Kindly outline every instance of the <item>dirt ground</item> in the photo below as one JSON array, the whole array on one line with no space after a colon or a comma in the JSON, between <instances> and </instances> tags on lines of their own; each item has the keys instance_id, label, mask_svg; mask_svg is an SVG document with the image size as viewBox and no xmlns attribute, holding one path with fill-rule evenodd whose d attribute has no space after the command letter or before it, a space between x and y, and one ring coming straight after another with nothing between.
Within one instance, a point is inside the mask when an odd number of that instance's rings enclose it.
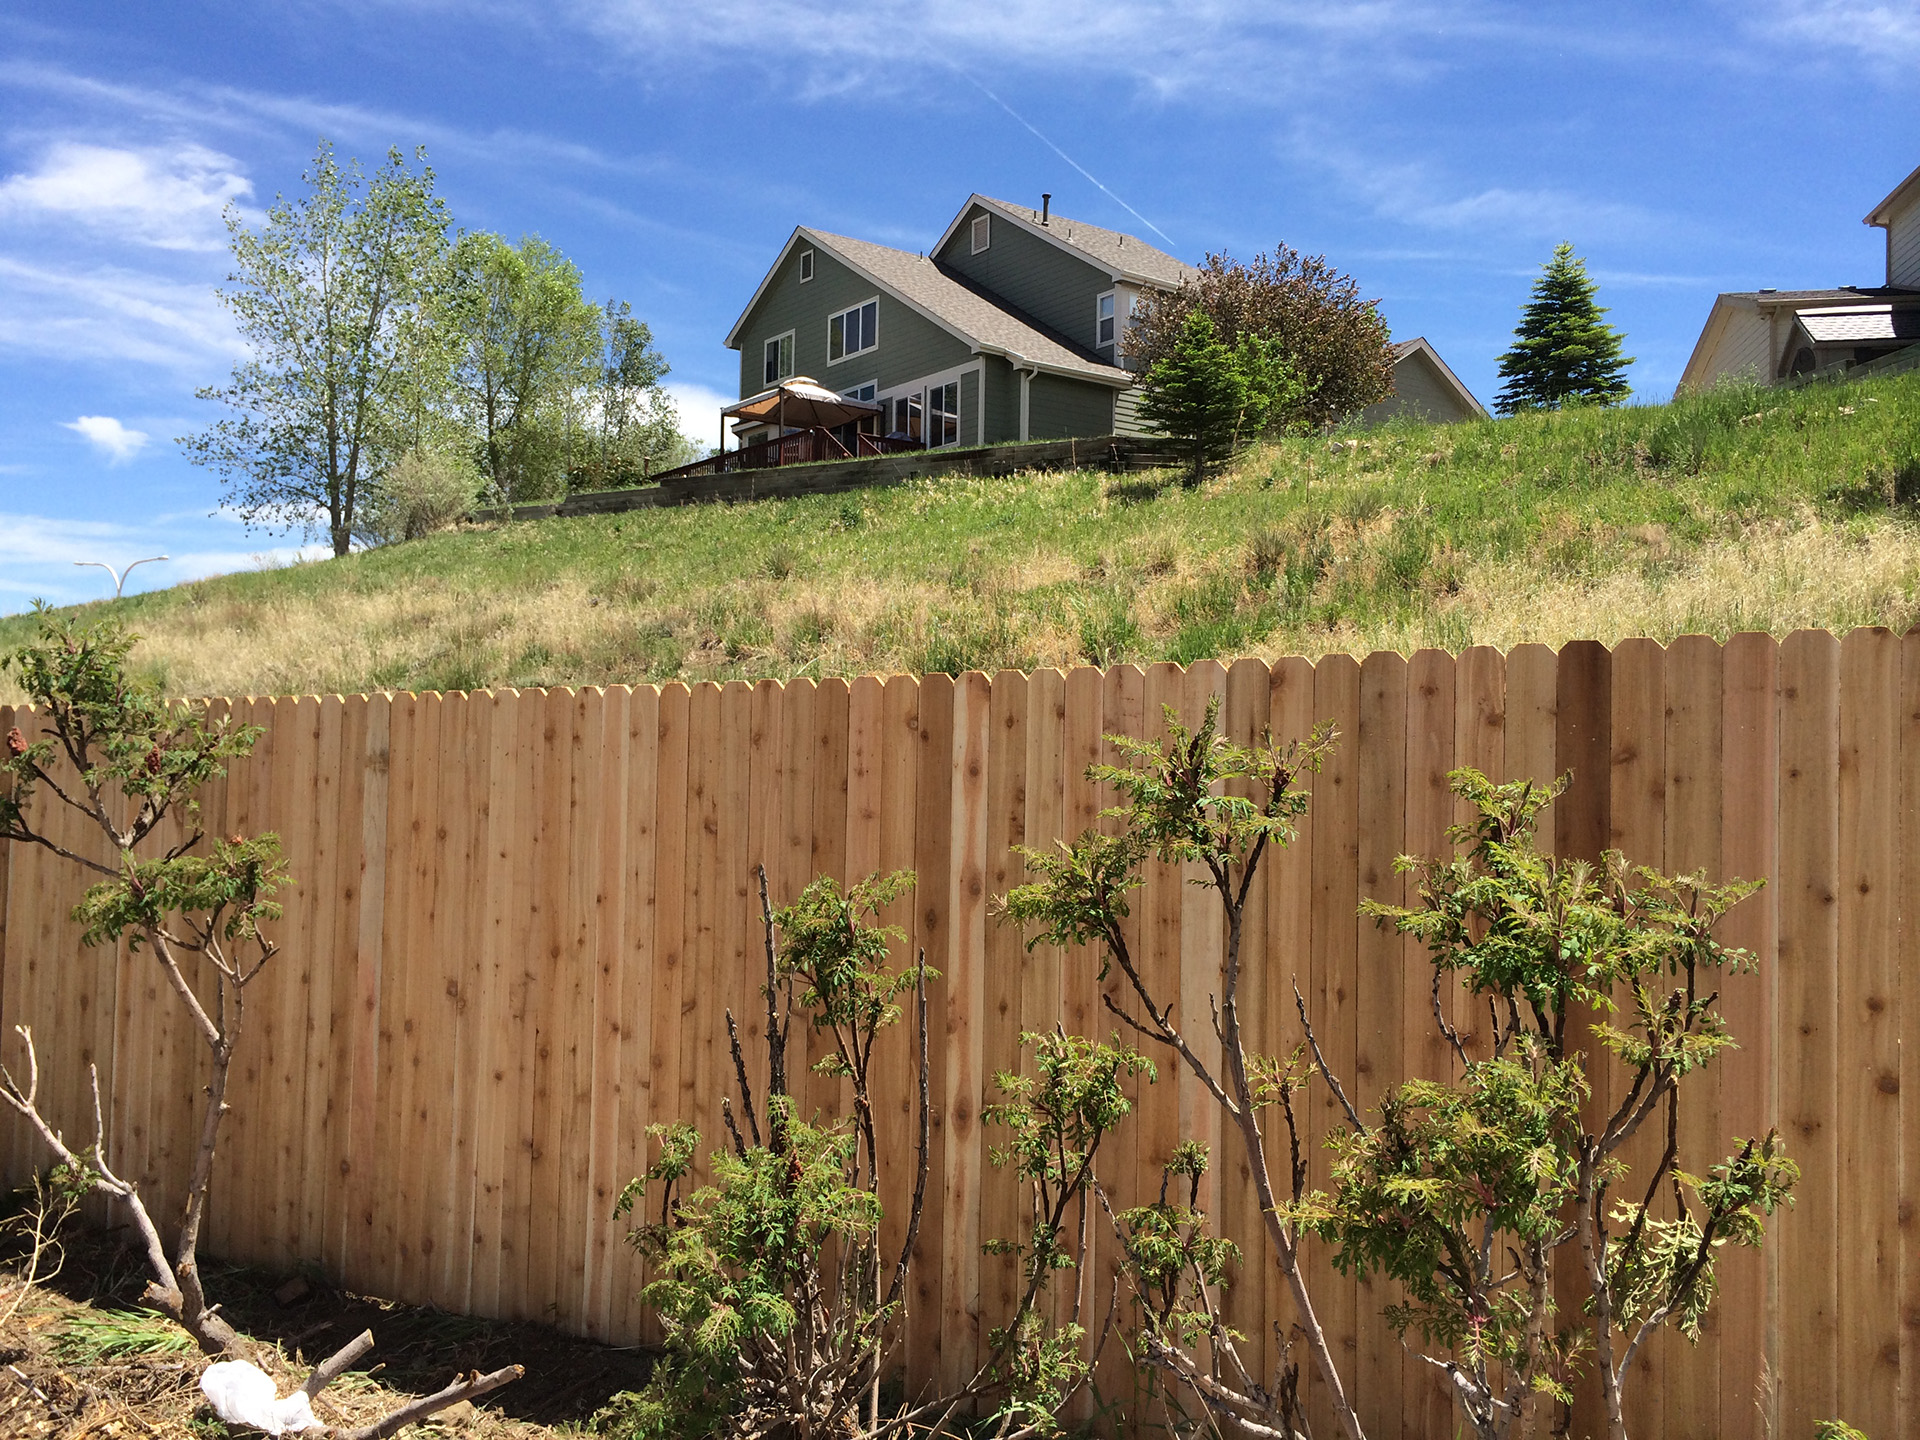
<instances>
[{"instance_id":1,"label":"dirt ground","mask_svg":"<svg viewBox=\"0 0 1920 1440\"><path fill-rule=\"evenodd\" d=\"M420 1394L440 1389L458 1374L518 1363L527 1368L524 1378L485 1397L479 1406L406 1433L480 1440L529 1440L581 1432L589 1418L615 1393L642 1385L652 1358L644 1352L596 1345L538 1325L470 1319L427 1308L406 1307L338 1290L313 1274L279 1275L206 1263L207 1289L235 1328L260 1342L254 1362L280 1379L283 1394L362 1329L372 1330L377 1347L318 1398L315 1415L329 1424L363 1424ZM229 1434L197 1389L206 1360L192 1348L154 1349L153 1339L184 1335L163 1323L128 1321L144 1283L139 1258L110 1235L83 1233L68 1237L64 1265L49 1283L33 1285L11 1318L0 1326L0 1440L59 1437L63 1440L219 1440ZM18 1271L0 1263L0 1317L19 1295Z\"/></svg>"}]
</instances>

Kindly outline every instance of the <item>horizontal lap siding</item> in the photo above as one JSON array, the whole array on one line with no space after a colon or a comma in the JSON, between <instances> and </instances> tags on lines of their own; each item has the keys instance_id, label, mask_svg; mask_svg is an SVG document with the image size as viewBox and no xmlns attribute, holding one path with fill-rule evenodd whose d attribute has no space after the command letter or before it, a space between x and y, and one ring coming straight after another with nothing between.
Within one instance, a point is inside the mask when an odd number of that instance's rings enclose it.
<instances>
[{"instance_id":1,"label":"horizontal lap siding","mask_svg":"<svg viewBox=\"0 0 1920 1440\"><path fill-rule=\"evenodd\" d=\"M1040 373L1031 380L1029 403L1029 438L1036 440L1110 435L1113 427L1113 391L1109 387Z\"/></svg>"},{"instance_id":2,"label":"horizontal lap siding","mask_svg":"<svg viewBox=\"0 0 1920 1440\"><path fill-rule=\"evenodd\" d=\"M1917 639L1865 633L1622 645L1331 660L945 678L233 703L235 715L273 727L258 753L205 793L208 825L282 834L294 877L279 957L253 991L208 1249L283 1265L313 1259L361 1290L479 1314L550 1316L566 1328L627 1343L653 1336L608 1200L650 1157L644 1124L695 1117L712 1143L727 1072L725 1013L753 1015L761 960L753 866L764 861L777 904L815 874L915 866L920 883L891 917L945 975L932 992L932 1176L900 1360L916 1381L968 1371L1011 1301L1008 1267L978 1250L1018 1215L979 1115L995 1072L1021 1066L1016 1035L1056 1023L1104 1032L1089 952L1022 948L989 905L1019 875L1008 848L1076 834L1112 799L1083 778L1105 731L1155 735L1163 703L1196 720L1210 693L1239 737L1336 719L1343 735L1295 849L1277 857L1248 932L1246 1014L1268 1049L1292 1044L1291 976L1315 997L1335 1052L1371 1100L1408 1071L1445 1074L1421 949L1353 920L1358 894L1398 896L1393 854L1434 848L1456 814L1443 777L1457 763L1528 778L1575 772L1544 838L1564 856L1621 843L1634 859L1770 881L1730 919L1726 937L1755 951L1762 974L1725 979L1725 1010L1740 1046L1708 1078L1681 1138L1692 1170L1776 1122L1806 1170L1797 1206L1774 1219L1767 1252L1722 1258L1723 1304L1697 1348L1663 1339L1632 1407L1636 1440L1802 1433L1831 1413L1868 1419L1875 1435L1912 1429L1919 1255L1910 1237L1916 1150L1908 915L1920 904ZM84 1061L100 1063L109 1139L169 1213L185 1181L205 1054L136 956L80 947L68 914L86 879L44 850L0 851L0 1024L35 1027L49 1111L70 1136L87 1132ZM1373 1434L1443 1440L1456 1420L1428 1368L1403 1354L1378 1313L1391 1290L1342 1280L1317 1255L1320 1301ZM1218 1144L1218 1205L1244 1241L1257 1223L1237 1135L1166 1067L1107 1152L1114 1194L1145 1198L1172 1143L1195 1130ZM1129 921L1150 976L1201 1033L1218 980L1219 928L1207 894L1152 866ZM904 1031L883 1061L890 1239L898 1244L912 1162L914 1061ZM1285 1289L1259 1242L1227 1303L1250 1335L1290 1313ZM0 1155L13 1183L41 1161L30 1135L9 1121ZM808 1104L844 1114L844 1086L807 1076ZM1595 1387L1582 1381L1572 1434L1598 1434ZM93 848L83 825L59 816L56 837ZM1562 1274L1563 1315L1579 1304L1578 1277Z\"/></svg>"},{"instance_id":3,"label":"horizontal lap siding","mask_svg":"<svg viewBox=\"0 0 1920 1440\"><path fill-rule=\"evenodd\" d=\"M1025 230L1003 215L974 206L940 254L939 260L1011 307L1033 318L1090 351L1095 341L1096 297L1114 287L1110 273ZM990 245L977 256L971 252L971 219L982 213L990 215Z\"/></svg>"},{"instance_id":4,"label":"horizontal lap siding","mask_svg":"<svg viewBox=\"0 0 1920 1440\"><path fill-rule=\"evenodd\" d=\"M1893 219L1888 234L1888 285L1920 288L1920 198L1915 198Z\"/></svg>"},{"instance_id":5,"label":"horizontal lap siding","mask_svg":"<svg viewBox=\"0 0 1920 1440\"><path fill-rule=\"evenodd\" d=\"M971 346L883 291L872 279L842 264L815 246L815 275L809 282L798 280L797 259L803 244L790 254L749 315L741 331L741 395L750 395L766 388L762 366L765 341L791 330L794 334L794 371L837 391L876 379L882 392L892 386L959 366L971 358ZM878 343L874 349L834 363L828 359L828 317L879 295Z\"/></svg>"}]
</instances>

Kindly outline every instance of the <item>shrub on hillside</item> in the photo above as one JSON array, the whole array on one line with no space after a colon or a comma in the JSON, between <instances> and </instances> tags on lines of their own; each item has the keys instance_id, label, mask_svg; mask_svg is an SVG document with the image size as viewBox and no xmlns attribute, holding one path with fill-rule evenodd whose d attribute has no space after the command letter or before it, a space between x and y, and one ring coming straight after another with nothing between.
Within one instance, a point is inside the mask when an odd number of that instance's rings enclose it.
<instances>
[{"instance_id":1,"label":"shrub on hillside","mask_svg":"<svg viewBox=\"0 0 1920 1440\"><path fill-rule=\"evenodd\" d=\"M1245 264L1223 254L1209 255L1199 272L1176 291L1152 294L1135 314L1125 340L1126 354L1143 373L1175 351L1189 315L1205 314L1223 345L1236 350L1248 336L1268 343L1300 383L1300 391L1263 418L1276 429L1333 423L1393 394L1389 331L1375 300L1361 299L1357 283L1320 256L1305 257L1284 245Z\"/></svg>"},{"instance_id":2,"label":"shrub on hillside","mask_svg":"<svg viewBox=\"0 0 1920 1440\"><path fill-rule=\"evenodd\" d=\"M1142 421L1154 431L1180 443L1192 461L1185 482L1190 488L1199 485L1209 469L1217 468L1261 435L1282 431L1294 423L1309 389L1273 338L1244 332L1232 346L1219 339L1217 326L1206 313L1188 313L1170 350L1147 369L1139 412Z\"/></svg>"},{"instance_id":3,"label":"shrub on hillside","mask_svg":"<svg viewBox=\"0 0 1920 1440\"><path fill-rule=\"evenodd\" d=\"M459 522L473 507L479 487L479 477L465 461L439 452L412 450L401 456L382 478L364 512L362 538L375 545L418 539Z\"/></svg>"}]
</instances>

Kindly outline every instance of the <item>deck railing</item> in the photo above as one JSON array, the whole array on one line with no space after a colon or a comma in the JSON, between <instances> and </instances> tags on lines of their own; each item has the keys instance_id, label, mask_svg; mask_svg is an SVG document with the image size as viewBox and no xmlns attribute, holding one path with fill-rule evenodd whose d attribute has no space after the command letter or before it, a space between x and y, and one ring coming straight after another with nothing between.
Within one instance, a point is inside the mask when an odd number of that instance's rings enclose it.
<instances>
[{"instance_id":1,"label":"deck railing","mask_svg":"<svg viewBox=\"0 0 1920 1440\"><path fill-rule=\"evenodd\" d=\"M879 456L927 449L924 442L857 432L851 449L832 431L818 426L720 453L652 477L659 483L713 474Z\"/></svg>"}]
</instances>

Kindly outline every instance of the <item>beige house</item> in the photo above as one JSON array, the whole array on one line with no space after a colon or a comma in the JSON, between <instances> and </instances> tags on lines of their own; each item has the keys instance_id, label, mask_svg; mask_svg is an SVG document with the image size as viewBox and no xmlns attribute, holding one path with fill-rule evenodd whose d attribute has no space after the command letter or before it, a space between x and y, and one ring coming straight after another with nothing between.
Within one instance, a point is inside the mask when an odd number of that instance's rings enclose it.
<instances>
[{"instance_id":1,"label":"beige house","mask_svg":"<svg viewBox=\"0 0 1920 1440\"><path fill-rule=\"evenodd\" d=\"M1920 169L1915 170L1865 217L1863 223L1886 231L1886 269L1884 285L1791 291L1770 289L1719 294L1681 379L1680 389L1705 388L1725 378L1749 375L1769 384L1793 377L1868 363L1920 343Z\"/></svg>"},{"instance_id":2,"label":"beige house","mask_svg":"<svg viewBox=\"0 0 1920 1440\"><path fill-rule=\"evenodd\" d=\"M1447 423L1487 418L1487 411L1423 336L1392 344L1394 394L1360 412L1362 424L1373 425L1401 416L1432 422Z\"/></svg>"}]
</instances>

